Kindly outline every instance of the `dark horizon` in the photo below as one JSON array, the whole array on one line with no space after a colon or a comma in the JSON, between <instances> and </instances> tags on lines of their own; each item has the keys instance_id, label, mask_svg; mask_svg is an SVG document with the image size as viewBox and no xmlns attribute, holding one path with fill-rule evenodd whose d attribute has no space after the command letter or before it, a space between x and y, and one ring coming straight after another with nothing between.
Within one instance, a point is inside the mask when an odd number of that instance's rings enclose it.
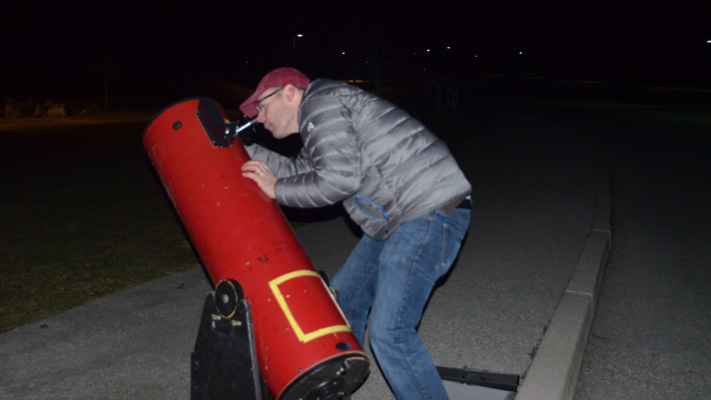
<instances>
[{"instance_id":1,"label":"dark horizon","mask_svg":"<svg viewBox=\"0 0 711 400\"><path fill-rule=\"evenodd\" d=\"M405 80L440 79L464 80L487 73L514 76L529 74L565 79L708 86L711 82L711 43L710 14L699 4L689 5L675 4L675 9L629 1L550 5L525 3L501 5L466 2L435 8L425 2L414 3L408 10L362 2L348 2L320 11L293 4L266 7L225 2L181 7L176 3L160 6L151 2L110 3L80 2L39 6L35 3L17 6L5 28L0 71L4 77L0 97L49 99L78 98L102 99L105 78L113 88L125 91L126 101L166 89L164 82L177 86L197 79L230 82L250 89L271 68L288 65L300 68L311 78L372 79L367 62L380 64L380 78Z\"/></svg>"}]
</instances>

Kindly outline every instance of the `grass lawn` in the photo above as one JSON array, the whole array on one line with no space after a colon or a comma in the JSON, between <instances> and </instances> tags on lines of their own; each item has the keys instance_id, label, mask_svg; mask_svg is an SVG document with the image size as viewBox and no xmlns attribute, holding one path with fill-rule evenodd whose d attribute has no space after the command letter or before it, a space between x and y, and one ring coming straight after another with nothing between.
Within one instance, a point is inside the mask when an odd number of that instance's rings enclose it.
<instances>
[{"instance_id":1,"label":"grass lawn","mask_svg":"<svg viewBox=\"0 0 711 400\"><path fill-rule=\"evenodd\" d=\"M126 123L45 123L0 121L0 161L2 168L0 206L0 276L0 332L10 330L137 284L186 269L199 262L142 147L142 132L150 117L132 119Z\"/></svg>"}]
</instances>

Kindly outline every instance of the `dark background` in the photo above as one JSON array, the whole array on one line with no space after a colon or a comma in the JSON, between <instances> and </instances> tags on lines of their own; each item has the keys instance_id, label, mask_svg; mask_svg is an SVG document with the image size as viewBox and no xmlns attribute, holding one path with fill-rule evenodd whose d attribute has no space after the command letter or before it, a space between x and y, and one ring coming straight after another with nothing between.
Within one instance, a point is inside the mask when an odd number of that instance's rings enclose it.
<instances>
[{"instance_id":1,"label":"dark background","mask_svg":"<svg viewBox=\"0 0 711 400\"><path fill-rule=\"evenodd\" d=\"M160 105L169 98L191 94L201 82L223 82L253 89L260 77L273 68L286 65L299 66L310 78L359 79L386 83L431 80L470 81L482 76L534 76L556 79L694 86L709 85L711 65L711 16L703 2L571 1L515 2L475 1L409 1L406 6L370 1L343 1L330 4L297 2L189 1L191 2L131 0L125 1L17 1L4 9L0 50L0 100L31 98L39 100L92 99L103 105L105 87L114 106Z\"/></svg>"}]
</instances>

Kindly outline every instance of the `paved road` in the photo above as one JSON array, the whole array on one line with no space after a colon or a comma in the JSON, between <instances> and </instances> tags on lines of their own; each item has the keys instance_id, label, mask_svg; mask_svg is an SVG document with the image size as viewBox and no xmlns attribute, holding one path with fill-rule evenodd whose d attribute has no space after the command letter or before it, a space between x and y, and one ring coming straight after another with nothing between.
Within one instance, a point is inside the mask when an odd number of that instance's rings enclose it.
<instances>
[{"instance_id":1,"label":"paved road","mask_svg":"<svg viewBox=\"0 0 711 400\"><path fill-rule=\"evenodd\" d=\"M594 323L583 361L575 400L655 399L707 399L711 397L711 279L711 134L711 113L690 109L646 108L625 112L612 124L608 125L605 144L608 156L612 186L613 209L612 228L612 248L596 311Z\"/></svg>"},{"instance_id":2,"label":"paved road","mask_svg":"<svg viewBox=\"0 0 711 400\"><path fill-rule=\"evenodd\" d=\"M474 111L470 125L455 132L463 138L453 150L474 187L471 230L453 272L434 293L419 330L439 366L465 367L525 375L576 266L592 224L597 189L596 134L562 118L568 111L559 108L505 109ZM160 398L189 398L189 359L205 294L211 289L200 267L124 291L37 323L0 335L0 399L104 398L109 399ZM357 239L342 219L336 218L299 228L296 233L315 265L333 275ZM392 396L374 364L370 378L354 396L355 400L386 399Z\"/></svg>"}]
</instances>

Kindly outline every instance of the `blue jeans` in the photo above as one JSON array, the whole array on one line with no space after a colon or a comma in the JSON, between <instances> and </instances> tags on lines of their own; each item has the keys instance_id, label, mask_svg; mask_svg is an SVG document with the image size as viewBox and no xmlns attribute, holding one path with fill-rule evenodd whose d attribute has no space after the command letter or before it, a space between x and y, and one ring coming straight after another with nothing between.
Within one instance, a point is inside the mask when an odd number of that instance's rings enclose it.
<instances>
[{"instance_id":1,"label":"blue jeans","mask_svg":"<svg viewBox=\"0 0 711 400\"><path fill-rule=\"evenodd\" d=\"M437 279L447 273L458 253L469 224L470 210L456 209L448 213L438 210L401 225L385 241L379 241L364 235L343 266L331 281L331 287L337 291L338 302L346 316L357 339L363 344L368 316L370 311L370 341L371 347L383 373L395 395L399 399L413 400L420 399L448 399L443 384L429 353L416 332L425 306Z\"/></svg>"}]
</instances>

